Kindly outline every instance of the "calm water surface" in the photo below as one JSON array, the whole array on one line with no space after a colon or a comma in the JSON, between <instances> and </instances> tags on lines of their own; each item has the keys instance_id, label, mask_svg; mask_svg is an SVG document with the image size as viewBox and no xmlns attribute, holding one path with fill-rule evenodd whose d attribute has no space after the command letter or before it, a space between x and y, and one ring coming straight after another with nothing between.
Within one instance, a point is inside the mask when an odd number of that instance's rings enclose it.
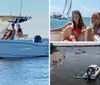
<instances>
[{"instance_id":1,"label":"calm water surface","mask_svg":"<svg viewBox=\"0 0 100 85\"><path fill-rule=\"evenodd\" d=\"M51 30L53 28L58 28L64 26L67 22L72 21L72 18L70 17L69 16L69 20L64 20L52 19L51 17L50 22L50 26ZM90 24L90 18L88 17L83 17L85 23L88 27Z\"/></svg>"},{"instance_id":2,"label":"calm water surface","mask_svg":"<svg viewBox=\"0 0 100 85\"><path fill-rule=\"evenodd\" d=\"M34 58L19 58L15 59L17 58L9 59L0 59L0 85L48 85L49 76L47 75L49 75L48 64L48 57L36 57Z\"/></svg>"}]
</instances>

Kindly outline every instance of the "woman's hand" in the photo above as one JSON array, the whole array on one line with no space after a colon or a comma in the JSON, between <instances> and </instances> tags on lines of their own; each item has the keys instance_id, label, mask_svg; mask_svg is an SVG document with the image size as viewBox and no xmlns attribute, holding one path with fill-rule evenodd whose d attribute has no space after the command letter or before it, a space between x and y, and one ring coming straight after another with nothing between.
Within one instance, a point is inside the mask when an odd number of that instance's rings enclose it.
<instances>
[{"instance_id":1,"label":"woman's hand","mask_svg":"<svg viewBox=\"0 0 100 85\"><path fill-rule=\"evenodd\" d=\"M67 25L72 25L72 22L68 22Z\"/></svg>"},{"instance_id":2,"label":"woman's hand","mask_svg":"<svg viewBox=\"0 0 100 85\"><path fill-rule=\"evenodd\" d=\"M63 27L51 29L50 32L58 31L62 31L68 26L72 25L72 22L67 22L69 23L66 23Z\"/></svg>"},{"instance_id":3,"label":"woman's hand","mask_svg":"<svg viewBox=\"0 0 100 85\"><path fill-rule=\"evenodd\" d=\"M85 32L87 30L85 29L84 29L80 32Z\"/></svg>"}]
</instances>

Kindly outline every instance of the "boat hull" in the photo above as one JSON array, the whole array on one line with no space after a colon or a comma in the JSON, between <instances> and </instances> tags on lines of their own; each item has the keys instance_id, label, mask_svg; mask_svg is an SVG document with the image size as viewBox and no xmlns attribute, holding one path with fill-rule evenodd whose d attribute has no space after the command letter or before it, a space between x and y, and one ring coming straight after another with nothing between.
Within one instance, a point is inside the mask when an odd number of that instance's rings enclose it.
<instances>
[{"instance_id":1,"label":"boat hull","mask_svg":"<svg viewBox=\"0 0 100 85\"><path fill-rule=\"evenodd\" d=\"M48 43L36 43L32 41L24 40L0 40L0 57L4 58L13 57L29 57L44 56L48 56Z\"/></svg>"}]
</instances>

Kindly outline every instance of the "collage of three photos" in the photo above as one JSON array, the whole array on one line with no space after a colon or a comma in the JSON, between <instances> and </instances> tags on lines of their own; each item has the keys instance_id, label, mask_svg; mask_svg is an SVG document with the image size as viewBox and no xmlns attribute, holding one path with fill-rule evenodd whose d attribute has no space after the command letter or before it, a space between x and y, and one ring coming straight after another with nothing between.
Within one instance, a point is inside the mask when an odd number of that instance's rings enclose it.
<instances>
[{"instance_id":1,"label":"collage of three photos","mask_svg":"<svg viewBox=\"0 0 100 85\"><path fill-rule=\"evenodd\" d=\"M0 7L0 62L0 81L1 79L0 85L100 85L100 6L99 8L100 1L98 0L91 1L91 0L86 1L84 0L28 0L19 0L15 1L11 0L1 0Z\"/></svg>"}]
</instances>

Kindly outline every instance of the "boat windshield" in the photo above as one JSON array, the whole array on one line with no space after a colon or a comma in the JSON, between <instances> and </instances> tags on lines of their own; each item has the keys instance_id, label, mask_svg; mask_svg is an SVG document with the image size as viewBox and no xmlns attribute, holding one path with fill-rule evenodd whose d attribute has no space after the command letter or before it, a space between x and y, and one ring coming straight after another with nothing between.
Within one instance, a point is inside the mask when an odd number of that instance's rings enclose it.
<instances>
[{"instance_id":1,"label":"boat windshield","mask_svg":"<svg viewBox=\"0 0 100 85\"><path fill-rule=\"evenodd\" d=\"M11 24L14 24L14 27L16 31L18 28L18 24L26 21L32 19L31 15L30 17L26 16L0 16L0 38L1 38L5 35L3 34L7 34L7 31L12 28ZM28 34L23 34L23 35L19 37L16 33L15 36L14 40L15 39L21 39L19 38L27 40L26 39L28 38Z\"/></svg>"},{"instance_id":2,"label":"boat windshield","mask_svg":"<svg viewBox=\"0 0 100 85\"><path fill-rule=\"evenodd\" d=\"M0 21L0 32L1 32L7 29L10 23L8 22L4 22Z\"/></svg>"}]
</instances>

